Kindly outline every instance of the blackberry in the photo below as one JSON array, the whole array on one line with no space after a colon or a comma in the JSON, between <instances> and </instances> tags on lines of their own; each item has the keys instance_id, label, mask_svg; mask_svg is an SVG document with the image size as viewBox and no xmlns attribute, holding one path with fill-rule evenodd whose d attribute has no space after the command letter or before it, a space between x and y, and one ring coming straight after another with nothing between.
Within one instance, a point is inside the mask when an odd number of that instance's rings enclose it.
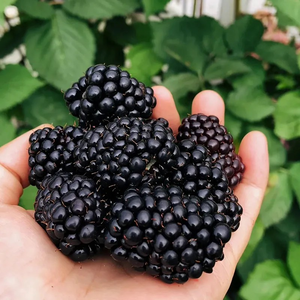
<instances>
[{"instance_id":1,"label":"blackberry","mask_svg":"<svg viewBox=\"0 0 300 300\"><path fill-rule=\"evenodd\" d=\"M41 187L38 192L34 206L35 210L35 219L39 224L47 233L50 238L62 253L75 261L82 261L90 257L100 250L100 244L97 240L104 228L106 223L106 219L109 208L108 202L101 194L97 192L95 182L87 177L76 175L74 176L69 173L59 173L53 176L48 175L41 183Z\"/></svg>"},{"instance_id":2,"label":"blackberry","mask_svg":"<svg viewBox=\"0 0 300 300\"><path fill-rule=\"evenodd\" d=\"M80 78L78 82L74 83L72 87L65 92L64 97L66 103L72 115L79 118L79 124L86 128L98 126L112 121L117 117L122 117L126 116L133 117L150 118L153 109L156 105L156 100L153 94L153 90L130 76L128 72L122 70L115 65L107 66L100 64L91 67L86 71L85 76Z\"/></svg>"},{"instance_id":3,"label":"blackberry","mask_svg":"<svg viewBox=\"0 0 300 300\"><path fill-rule=\"evenodd\" d=\"M88 177L93 177L99 187L113 191L120 191L124 190L130 186L138 186L152 163L156 163L163 166L167 170L176 164L175 158L179 154L172 131L165 119L149 120L144 120L140 118L127 117L123 117L104 125L100 126L87 132L74 152L77 168L83 171Z\"/></svg>"},{"instance_id":4,"label":"blackberry","mask_svg":"<svg viewBox=\"0 0 300 300\"><path fill-rule=\"evenodd\" d=\"M212 116L208 116L199 113L190 116L184 119L178 130L177 139L179 141L186 139L190 139L199 144L207 147L214 162L218 162L223 168L229 180L230 187L235 187L241 180L245 168L240 156L235 153L235 147L233 143L233 138L224 126L220 125L218 117Z\"/></svg>"},{"instance_id":5,"label":"blackberry","mask_svg":"<svg viewBox=\"0 0 300 300\"><path fill-rule=\"evenodd\" d=\"M183 190L176 186L166 187L162 185L154 187L148 183L143 183L140 187L130 188L111 206L111 218L104 234L104 246L111 251L111 256L118 261L128 261L131 266L138 271L143 271L168 283L184 283L190 278L199 278L203 272L211 272L216 261L223 259L223 248L230 239L231 235L231 228L224 222L219 222L213 219L217 212L217 204L208 197L200 199L196 196L185 196ZM206 213L201 207L208 205L215 207ZM207 216L214 220L208 224L204 223Z\"/></svg>"},{"instance_id":6,"label":"blackberry","mask_svg":"<svg viewBox=\"0 0 300 300\"><path fill-rule=\"evenodd\" d=\"M229 186L226 174L222 168L218 163L213 163L209 152L205 146L200 145L189 139L178 141L179 154L176 158L176 164L166 172L164 166L154 164L150 170L154 173L155 183L163 183L169 185L176 185L180 187L186 196L195 195L201 200L207 200L201 206L201 212L209 215L203 218L204 224L209 224L215 221L227 223L232 230L236 230L239 226L243 210L239 203L237 198L232 192ZM213 219L210 214L215 214Z\"/></svg>"},{"instance_id":7,"label":"blackberry","mask_svg":"<svg viewBox=\"0 0 300 300\"><path fill-rule=\"evenodd\" d=\"M48 127L41 129L39 129L32 133L29 139L30 145L28 150L29 156L29 163L30 169L29 180L31 185L39 187L46 175L50 174L52 175L60 171L71 172L75 172L75 169L73 156L73 152L77 144L82 138L85 132L82 128L72 126L68 126L64 128L61 126L57 126L53 129Z\"/></svg>"}]
</instances>

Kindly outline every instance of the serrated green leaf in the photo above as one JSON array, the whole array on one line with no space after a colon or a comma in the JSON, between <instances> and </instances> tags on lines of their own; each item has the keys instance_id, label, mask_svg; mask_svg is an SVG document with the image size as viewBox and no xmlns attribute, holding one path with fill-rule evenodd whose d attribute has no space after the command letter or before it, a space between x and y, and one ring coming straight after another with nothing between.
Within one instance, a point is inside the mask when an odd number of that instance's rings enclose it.
<instances>
[{"instance_id":1,"label":"serrated green leaf","mask_svg":"<svg viewBox=\"0 0 300 300\"><path fill-rule=\"evenodd\" d=\"M289 170L290 180L293 190L296 195L297 200L300 206L300 175L299 177L300 171L300 162L297 162L292 164Z\"/></svg>"},{"instance_id":2,"label":"serrated green leaf","mask_svg":"<svg viewBox=\"0 0 300 300\"><path fill-rule=\"evenodd\" d=\"M285 15L289 17L288 18L292 20L299 26L300 26L300 22L299 18L300 12L300 1L298 0L284 0L286 1L278 0L271 0L272 3L277 9L279 11ZM288 25L292 25L294 24L290 24Z\"/></svg>"},{"instance_id":3,"label":"serrated green leaf","mask_svg":"<svg viewBox=\"0 0 300 300\"><path fill-rule=\"evenodd\" d=\"M203 52L201 47L196 39L190 38L192 39L188 40L187 39L188 47L179 40L171 40L165 43L165 49L166 53L170 55L173 58L180 62L191 70L195 71L198 74L202 74L204 67L208 60L208 56Z\"/></svg>"},{"instance_id":4,"label":"serrated green leaf","mask_svg":"<svg viewBox=\"0 0 300 300\"><path fill-rule=\"evenodd\" d=\"M234 138L234 140L240 135L242 128L243 123L242 120L231 114L230 112L226 111L225 114L225 125L228 131Z\"/></svg>"},{"instance_id":5,"label":"serrated green leaf","mask_svg":"<svg viewBox=\"0 0 300 300\"><path fill-rule=\"evenodd\" d=\"M18 65L7 65L5 69L0 72L0 99L2 99L0 102L0 111L8 109L23 101L24 100L37 89L43 85L43 83L37 79L32 76L25 67Z\"/></svg>"},{"instance_id":6,"label":"serrated green leaf","mask_svg":"<svg viewBox=\"0 0 300 300\"><path fill-rule=\"evenodd\" d=\"M263 25L260 21L256 19L251 16L247 15L239 19L234 23L226 30L225 35L229 48L235 53L241 55L245 53L253 51L260 41L264 31Z\"/></svg>"},{"instance_id":7,"label":"serrated green leaf","mask_svg":"<svg viewBox=\"0 0 300 300\"><path fill-rule=\"evenodd\" d=\"M260 213L261 219L266 228L279 222L286 217L291 208L293 201L293 196L291 188L289 181L289 175L287 170L282 171L270 173L269 184L265 194L264 200L262 205Z\"/></svg>"},{"instance_id":8,"label":"serrated green leaf","mask_svg":"<svg viewBox=\"0 0 300 300\"><path fill-rule=\"evenodd\" d=\"M284 165L286 161L287 152L283 145L276 135L273 132L273 131L265 127L261 126L253 125L251 125L247 128L249 132L252 131L256 130L262 132L266 137L268 142L269 156L269 162L271 171L272 171Z\"/></svg>"},{"instance_id":9,"label":"serrated green leaf","mask_svg":"<svg viewBox=\"0 0 300 300\"><path fill-rule=\"evenodd\" d=\"M208 17L195 18L181 17L175 17L177 18L168 19L161 22L152 22L151 24L154 38L153 40L155 52L165 60L168 61L170 54L180 61L184 63L188 62L190 68L199 72L204 64L207 58L215 55L220 56L227 56L227 49L222 38L214 38L217 36L222 37L224 30L216 20ZM174 43L176 48L172 49Z\"/></svg>"},{"instance_id":10,"label":"serrated green leaf","mask_svg":"<svg viewBox=\"0 0 300 300\"><path fill-rule=\"evenodd\" d=\"M24 36L26 31L26 27L26 26L22 25L24 24L13 27L0 38L0 58L2 58L11 53L12 51L23 43Z\"/></svg>"},{"instance_id":11,"label":"serrated green leaf","mask_svg":"<svg viewBox=\"0 0 300 300\"><path fill-rule=\"evenodd\" d=\"M259 86L263 87L266 75L266 73L263 67L262 62L252 57L247 57L242 59L243 63L249 68L249 72L242 74L234 76L232 76L228 79L235 89L237 89L241 87L242 86L252 86L253 88Z\"/></svg>"},{"instance_id":12,"label":"serrated green leaf","mask_svg":"<svg viewBox=\"0 0 300 300\"><path fill-rule=\"evenodd\" d=\"M275 129L275 133L280 137L289 140L300 136L300 91L293 91L283 94L278 100L274 113Z\"/></svg>"},{"instance_id":13,"label":"serrated green leaf","mask_svg":"<svg viewBox=\"0 0 300 300\"><path fill-rule=\"evenodd\" d=\"M298 288L300 287L300 266L299 261L300 247L300 243L290 242L288 250L287 265L288 263L289 270L293 278L295 283L296 283Z\"/></svg>"},{"instance_id":14,"label":"serrated green leaf","mask_svg":"<svg viewBox=\"0 0 300 300\"><path fill-rule=\"evenodd\" d=\"M263 61L276 65L286 71L293 74L299 74L299 69L297 61L296 49L291 46L282 44L277 42L269 41L261 41L256 48L255 51Z\"/></svg>"},{"instance_id":15,"label":"serrated green leaf","mask_svg":"<svg viewBox=\"0 0 300 300\"><path fill-rule=\"evenodd\" d=\"M147 85L151 85L152 81L152 77L158 73L162 69L163 63L159 57L154 53L151 43L141 43L143 44L138 44L130 48L129 52L126 55L126 59L130 62L130 66L128 70L132 76L138 78L142 82Z\"/></svg>"},{"instance_id":16,"label":"serrated green leaf","mask_svg":"<svg viewBox=\"0 0 300 300\"><path fill-rule=\"evenodd\" d=\"M38 191L36 187L33 186L29 186L23 190L23 193L21 197L19 202L19 206L23 207L25 209L29 210L33 210L34 208L34 204L36 196Z\"/></svg>"},{"instance_id":17,"label":"serrated green leaf","mask_svg":"<svg viewBox=\"0 0 300 300\"><path fill-rule=\"evenodd\" d=\"M0 146L1 146L11 141L15 136L16 130L6 113L0 113L0 122L1 126L0 137Z\"/></svg>"},{"instance_id":18,"label":"serrated green leaf","mask_svg":"<svg viewBox=\"0 0 300 300\"><path fill-rule=\"evenodd\" d=\"M242 119L252 122L261 120L266 117L270 115L275 110L274 104L269 97L262 88L255 88L247 86L240 86L238 89L229 94L227 101L227 109L233 114Z\"/></svg>"},{"instance_id":19,"label":"serrated green leaf","mask_svg":"<svg viewBox=\"0 0 300 300\"><path fill-rule=\"evenodd\" d=\"M88 0L64 0L63 8L67 10L70 13L85 19L106 19L110 18L114 16L121 16L126 15L132 12L137 8L141 6L139 0L128 0L124 1L120 0L96 0L92 1Z\"/></svg>"},{"instance_id":20,"label":"serrated green leaf","mask_svg":"<svg viewBox=\"0 0 300 300\"><path fill-rule=\"evenodd\" d=\"M93 64L95 52L95 39L90 29L86 23L73 17L69 16L61 10L56 10L52 19L39 26L35 25L30 28L27 32L25 39L27 54L28 59L33 67L46 81L60 90L69 88L73 82L78 80L83 74L86 69Z\"/></svg>"},{"instance_id":21,"label":"serrated green leaf","mask_svg":"<svg viewBox=\"0 0 300 300\"><path fill-rule=\"evenodd\" d=\"M29 15L35 18L40 19L46 20L47 19L51 19L54 13L54 9L49 3L40 1L41 0L18 0L16 4L19 10L24 12Z\"/></svg>"},{"instance_id":22,"label":"serrated green leaf","mask_svg":"<svg viewBox=\"0 0 300 300\"><path fill-rule=\"evenodd\" d=\"M54 125L54 126L59 125L63 126L66 125L73 125L75 120L73 116L71 116L65 103L63 97L62 93L61 93L49 86L44 87L39 89L34 93L25 101L23 103L23 108L25 119L31 126L35 127L45 123L50 123Z\"/></svg>"},{"instance_id":23,"label":"serrated green leaf","mask_svg":"<svg viewBox=\"0 0 300 300\"><path fill-rule=\"evenodd\" d=\"M242 60L233 59L225 58L219 58L209 64L205 70L204 75L205 80L224 79L233 75L246 73L250 71L250 69L246 66Z\"/></svg>"},{"instance_id":24,"label":"serrated green leaf","mask_svg":"<svg viewBox=\"0 0 300 300\"><path fill-rule=\"evenodd\" d=\"M239 264L243 264L252 254L255 249L261 240L264 234L265 230L264 226L260 218L258 218L252 231L250 239L246 249L245 250L239 262Z\"/></svg>"},{"instance_id":25,"label":"serrated green leaf","mask_svg":"<svg viewBox=\"0 0 300 300\"><path fill-rule=\"evenodd\" d=\"M149 16L163 10L168 2L170 1L168 0L161 0L157 1L149 0L142 0L143 5L146 16Z\"/></svg>"},{"instance_id":26,"label":"serrated green leaf","mask_svg":"<svg viewBox=\"0 0 300 300\"><path fill-rule=\"evenodd\" d=\"M250 300L300 300L300 290L296 289L293 285L288 273L287 269L285 265L282 261L276 260L272 261L270 260L257 265L254 270L250 275L248 281L242 287L240 294L244 300Z\"/></svg>"},{"instance_id":27,"label":"serrated green leaf","mask_svg":"<svg viewBox=\"0 0 300 300\"><path fill-rule=\"evenodd\" d=\"M252 253L250 257L241 264L239 263L237 267L238 273L240 277L244 282L248 279L249 275L253 270L256 265L264 261L271 259L285 259L286 255L286 250L287 246L286 243L282 242L279 238L284 235L280 232L276 231L272 228L265 230L263 237L260 240L257 246Z\"/></svg>"},{"instance_id":28,"label":"serrated green leaf","mask_svg":"<svg viewBox=\"0 0 300 300\"><path fill-rule=\"evenodd\" d=\"M165 80L163 81L162 85L169 89L171 92L175 100L175 102L179 99L185 96L189 92L197 92L200 88L200 82L198 77L191 73L182 73L175 75L171 76Z\"/></svg>"}]
</instances>

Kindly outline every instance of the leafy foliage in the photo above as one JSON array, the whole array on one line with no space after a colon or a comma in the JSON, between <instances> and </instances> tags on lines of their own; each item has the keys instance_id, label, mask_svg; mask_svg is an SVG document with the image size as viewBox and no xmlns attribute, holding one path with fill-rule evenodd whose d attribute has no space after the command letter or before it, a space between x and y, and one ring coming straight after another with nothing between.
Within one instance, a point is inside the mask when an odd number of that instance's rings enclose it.
<instances>
[{"instance_id":1,"label":"leafy foliage","mask_svg":"<svg viewBox=\"0 0 300 300\"><path fill-rule=\"evenodd\" d=\"M6 30L0 41L0 120L1 126L0 145L5 144L22 133L42 123L57 125L74 124L74 118L70 116L63 100L62 92L79 79L90 65L98 63L116 64L128 70L132 75L150 86L160 83L172 92L181 117L185 117L190 111L192 100L199 91L207 89L215 90L224 98L226 105L226 126L234 137L237 148L244 135L253 130L264 132L268 140L271 173L268 188L258 221L255 226L248 246L238 266L236 277L225 300L240 299L292 300L300 298L300 272L298 261L300 243L300 178L300 57L293 42L287 45L263 40L264 27L260 21L251 16L242 16L226 29L215 19L204 16L199 18L181 17L163 18L169 0L75 0L53 1L21 0L0 0L0 27L5 21L4 10L7 5L16 5L19 10L21 23L15 26L6 24ZM283 27L290 25L299 26L300 0L270 0L278 10L279 25ZM25 189L19 205L32 210L36 189L31 187ZM5 57L14 51L23 53L21 60L14 65L7 63ZM21 51L25 44L26 53Z\"/></svg>"}]
</instances>

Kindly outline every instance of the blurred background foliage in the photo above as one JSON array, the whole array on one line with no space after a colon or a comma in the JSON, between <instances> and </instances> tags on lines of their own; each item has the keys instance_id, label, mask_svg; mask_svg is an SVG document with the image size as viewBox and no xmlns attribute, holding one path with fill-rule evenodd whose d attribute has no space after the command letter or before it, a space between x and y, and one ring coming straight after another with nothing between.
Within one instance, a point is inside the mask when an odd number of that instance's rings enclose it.
<instances>
[{"instance_id":1,"label":"blurred background foliage","mask_svg":"<svg viewBox=\"0 0 300 300\"><path fill-rule=\"evenodd\" d=\"M79 78L90 65L98 63L117 64L148 85L165 85L173 94L182 118L190 112L192 99L200 90L211 89L221 94L226 104L226 125L234 137L237 147L245 134L252 130L261 130L268 137L270 160L270 174L268 190L248 247L240 261L226 299L265 300L300 300L300 294L300 209L300 68L299 43L285 33L288 27L300 28L300 0L271 0L277 10L276 23L272 15L258 14L254 16L238 14L235 22L226 28L214 19L206 16L198 18L168 15L165 10L168 0L67 0L61 1L15 0L0 0L0 24L2 31L0 41L0 145L4 144L21 134L42 123L51 123L55 125L73 124L75 120L69 114L63 100L63 91ZM19 204L32 210L36 189L30 187L25 190ZM10 4L18 13L11 16L5 11Z\"/></svg>"}]
</instances>

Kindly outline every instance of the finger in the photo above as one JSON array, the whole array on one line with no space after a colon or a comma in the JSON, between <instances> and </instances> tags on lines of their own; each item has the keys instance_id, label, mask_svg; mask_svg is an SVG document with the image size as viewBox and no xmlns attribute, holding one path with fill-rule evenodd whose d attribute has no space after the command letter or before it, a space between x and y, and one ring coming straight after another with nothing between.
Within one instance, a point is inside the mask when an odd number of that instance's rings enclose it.
<instances>
[{"instance_id":1,"label":"finger","mask_svg":"<svg viewBox=\"0 0 300 300\"><path fill-rule=\"evenodd\" d=\"M241 219L240 228L234 233L230 242L237 263L247 245L251 235L252 230L259 213L262 203L268 180L269 168L268 149L266 137L260 132L254 131L245 136L241 144L239 154L242 158L245 165L245 172L242 181L237 187L234 192L238 198L240 203L243 208L243 212Z\"/></svg>"},{"instance_id":2,"label":"finger","mask_svg":"<svg viewBox=\"0 0 300 300\"><path fill-rule=\"evenodd\" d=\"M15 205L18 204L21 194L22 196L23 188L27 187L29 183L28 180L29 171L28 160L28 156L29 138L32 132L40 128L48 127L52 127L54 126L46 124L48 125L42 125L22 135L9 143L5 145L0 148L0 203L3 203Z\"/></svg>"},{"instance_id":3,"label":"finger","mask_svg":"<svg viewBox=\"0 0 300 300\"><path fill-rule=\"evenodd\" d=\"M169 123L169 125L172 129L175 135L176 133L177 135L179 124L180 126L180 117L178 112L172 95L168 89L162 86L156 86L154 87L153 88L154 92L154 96L155 96L157 100L157 104L153 111L153 118L157 119L161 117L166 119Z\"/></svg>"},{"instance_id":4,"label":"finger","mask_svg":"<svg viewBox=\"0 0 300 300\"><path fill-rule=\"evenodd\" d=\"M224 102L221 96L217 93L213 91L207 90L208 91L203 91L197 94L194 99L192 105L192 114L202 113L206 115L213 115L218 117L221 125L225 124L224 123L224 119L225 107Z\"/></svg>"}]
</instances>

